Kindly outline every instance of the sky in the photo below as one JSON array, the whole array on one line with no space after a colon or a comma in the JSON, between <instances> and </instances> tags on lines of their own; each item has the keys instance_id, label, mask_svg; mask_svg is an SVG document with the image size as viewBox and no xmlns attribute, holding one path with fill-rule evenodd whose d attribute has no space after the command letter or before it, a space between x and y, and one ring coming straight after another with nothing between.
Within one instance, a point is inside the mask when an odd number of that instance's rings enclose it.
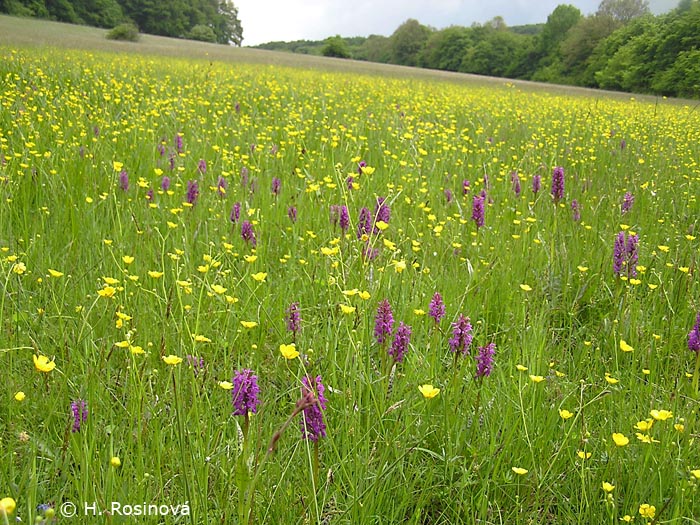
<instances>
[{"instance_id":1,"label":"sky","mask_svg":"<svg viewBox=\"0 0 700 525\"><path fill-rule=\"evenodd\" d=\"M474 23L484 23L497 16L502 16L508 26L546 22L547 16L560 4L569 4L578 7L584 15L593 14L596 10L601 0L363 0L234 0L243 29L243 46L252 46L272 41L319 40L338 34L345 37L377 35L390 36L406 19L413 18L425 25L440 29L453 25L470 26ZM655 15L665 12L678 5L678 0L649 0L650 9Z\"/></svg>"}]
</instances>

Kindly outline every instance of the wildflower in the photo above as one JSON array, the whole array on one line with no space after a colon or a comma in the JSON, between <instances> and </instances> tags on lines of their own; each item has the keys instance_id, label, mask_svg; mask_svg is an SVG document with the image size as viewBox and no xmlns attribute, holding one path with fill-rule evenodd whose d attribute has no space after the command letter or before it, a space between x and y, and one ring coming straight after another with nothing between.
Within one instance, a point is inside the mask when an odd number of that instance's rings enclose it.
<instances>
[{"instance_id":1,"label":"wildflower","mask_svg":"<svg viewBox=\"0 0 700 525\"><path fill-rule=\"evenodd\" d=\"M471 219L475 222L477 229L484 226L484 197L475 195L473 199L472 206L472 214Z\"/></svg>"},{"instance_id":2,"label":"wildflower","mask_svg":"<svg viewBox=\"0 0 700 525\"><path fill-rule=\"evenodd\" d=\"M620 349L624 352L631 352L635 349L633 347L629 345L626 341L621 339L619 343Z\"/></svg>"},{"instance_id":3,"label":"wildflower","mask_svg":"<svg viewBox=\"0 0 700 525\"><path fill-rule=\"evenodd\" d=\"M183 139L182 135L178 133L175 137L175 142L176 148L178 153L182 153L184 149L183 146Z\"/></svg>"},{"instance_id":4,"label":"wildflower","mask_svg":"<svg viewBox=\"0 0 700 525\"><path fill-rule=\"evenodd\" d=\"M241 225L241 236L245 242L250 244L254 247L257 243L256 237L251 223L246 220Z\"/></svg>"},{"instance_id":5,"label":"wildflower","mask_svg":"<svg viewBox=\"0 0 700 525\"><path fill-rule=\"evenodd\" d=\"M232 379L233 387L231 391L232 397L232 403L234 408L233 415L246 415L249 413L256 413L257 407L260 402L259 397L259 387L257 381L257 376L249 369L244 369L236 371Z\"/></svg>"},{"instance_id":6,"label":"wildflower","mask_svg":"<svg viewBox=\"0 0 700 525\"><path fill-rule=\"evenodd\" d=\"M190 180L187 184L187 191L186 200L188 204L194 205L199 195L199 188L197 180Z\"/></svg>"},{"instance_id":7,"label":"wildflower","mask_svg":"<svg viewBox=\"0 0 700 525\"><path fill-rule=\"evenodd\" d=\"M315 387L315 392L309 377L302 378L302 398L312 401L303 410L301 423L302 439L307 439L316 443L320 437L326 437L326 426L323 420L323 412L326 408L327 400L324 395L325 389L320 375L314 379Z\"/></svg>"},{"instance_id":8,"label":"wildflower","mask_svg":"<svg viewBox=\"0 0 700 525\"><path fill-rule=\"evenodd\" d=\"M348 176L346 180L346 186L349 191L351 191L356 188L354 188L354 184L355 184L353 176Z\"/></svg>"},{"instance_id":9,"label":"wildflower","mask_svg":"<svg viewBox=\"0 0 700 525\"><path fill-rule=\"evenodd\" d=\"M376 222L383 222L387 224L389 223L391 212L390 208L388 204L386 204L386 198L382 197L377 197L376 202L374 214L375 220L374 234L379 233L380 229L376 226Z\"/></svg>"},{"instance_id":10,"label":"wildflower","mask_svg":"<svg viewBox=\"0 0 700 525\"><path fill-rule=\"evenodd\" d=\"M580 206L577 200L573 199L571 203L571 207L573 214L573 218L574 222L579 222L581 217L580 212Z\"/></svg>"},{"instance_id":11,"label":"wildflower","mask_svg":"<svg viewBox=\"0 0 700 525\"><path fill-rule=\"evenodd\" d=\"M47 373L51 372L56 366L53 360L49 361L48 357L41 355L34 355L33 358L34 364L37 371Z\"/></svg>"},{"instance_id":12,"label":"wildflower","mask_svg":"<svg viewBox=\"0 0 700 525\"><path fill-rule=\"evenodd\" d=\"M205 363L204 358L200 356L196 356L189 354L186 357L189 365L193 370L195 377L197 377L201 371L205 369ZM201 341L203 342L200 338L207 340L206 342L212 342L209 339L202 336L195 336L195 341Z\"/></svg>"},{"instance_id":13,"label":"wildflower","mask_svg":"<svg viewBox=\"0 0 700 525\"><path fill-rule=\"evenodd\" d=\"M627 438L624 434L620 433L612 433L612 438L615 443L618 447L621 447L626 446L629 442L629 438Z\"/></svg>"},{"instance_id":14,"label":"wildflower","mask_svg":"<svg viewBox=\"0 0 700 525\"><path fill-rule=\"evenodd\" d=\"M422 395L427 399L431 399L435 397L440 393L440 389L436 388L431 384L425 384L418 387Z\"/></svg>"},{"instance_id":15,"label":"wildflower","mask_svg":"<svg viewBox=\"0 0 700 525\"><path fill-rule=\"evenodd\" d=\"M19 391L15 393L14 398L16 401L21 402L26 398L25 392Z\"/></svg>"},{"instance_id":16,"label":"wildflower","mask_svg":"<svg viewBox=\"0 0 700 525\"><path fill-rule=\"evenodd\" d=\"M117 468L121 466L121 461L119 457L117 456L115 456L110 459L110 464L113 468Z\"/></svg>"},{"instance_id":17,"label":"wildflower","mask_svg":"<svg viewBox=\"0 0 700 525\"><path fill-rule=\"evenodd\" d=\"M555 202L558 203L564 196L564 169L561 167L555 167L553 171L552 178L552 182L551 193L553 197Z\"/></svg>"},{"instance_id":18,"label":"wildflower","mask_svg":"<svg viewBox=\"0 0 700 525\"><path fill-rule=\"evenodd\" d=\"M72 433L80 432L81 424L87 420L88 415L88 411L87 404L84 400L80 399L72 402L70 406L73 417Z\"/></svg>"},{"instance_id":19,"label":"wildflower","mask_svg":"<svg viewBox=\"0 0 700 525\"><path fill-rule=\"evenodd\" d=\"M49 268L48 271L51 277L58 278L62 277L64 275L62 272Z\"/></svg>"},{"instance_id":20,"label":"wildflower","mask_svg":"<svg viewBox=\"0 0 700 525\"><path fill-rule=\"evenodd\" d=\"M520 178L516 171L511 174L511 180L514 193L516 197L519 197L521 193L521 183Z\"/></svg>"},{"instance_id":21,"label":"wildflower","mask_svg":"<svg viewBox=\"0 0 700 525\"><path fill-rule=\"evenodd\" d=\"M232 223L236 224L238 221L240 217L240 212L241 206L240 202L237 202L233 204L229 217L229 219Z\"/></svg>"},{"instance_id":22,"label":"wildflower","mask_svg":"<svg viewBox=\"0 0 700 525\"><path fill-rule=\"evenodd\" d=\"M604 482L606 481L602 482L602 489L607 493L611 493L615 488L615 486L608 482Z\"/></svg>"},{"instance_id":23,"label":"wildflower","mask_svg":"<svg viewBox=\"0 0 700 525\"><path fill-rule=\"evenodd\" d=\"M688 346L689 350L693 351L700 356L700 311L697 315L695 324L693 328L688 335Z\"/></svg>"},{"instance_id":24,"label":"wildflower","mask_svg":"<svg viewBox=\"0 0 700 525\"><path fill-rule=\"evenodd\" d=\"M472 332L472 326L469 317L460 314L458 320L452 324L453 331L449 343L450 351L454 353L460 351L463 355L467 355L473 339Z\"/></svg>"},{"instance_id":25,"label":"wildflower","mask_svg":"<svg viewBox=\"0 0 700 525\"><path fill-rule=\"evenodd\" d=\"M371 229L372 217L370 212L368 208L364 207L360 211L358 220L357 231L357 238L360 239L364 236L369 235Z\"/></svg>"},{"instance_id":26,"label":"wildflower","mask_svg":"<svg viewBox=\"0 0 700 525\"><path fill-rule=\"evenodd\" d=\"M628 212L632 208L634 201L634 197L630 192L626 192L623 198L623 200L621 206L621 214L624 214Z\"/></svg>"},{"instance_id":27,"label":"wildflower","mask_svg":"<svg viewBox=\"0 0 700 525\"><path fill-rule=\"evenodd\" d=\"M529 376L532 382L537 383L544 381L544 377L540 375L536 375L530 374Z\"/></svg>"},{"instance_id":28,"label":"wildflower","mask_svg":"<svg viewBox=\"0 0 700 525\"><path fill-rule=\"evenodd\" d=\"M160 186L163 191L167 191L170 187L170 183L171 183L170 179L167 175L162 177Z\"/></svg>"},{"instance_id":29,"label":"wildflower","mask_svg":"<svg viewBox=\"0 0 700 525\"><path fill-rule=\"evenodd\" d=\"M375 323L374 334L378 344L382 344L385 342L387 335L391 334L394 321L392 309L388 300L384 299L379 304L375 318Z\"/></svg>"},{"instance_id":30,"label":"wildflower","mask_svg":"<svg viewBox=\"0 0 700 525\"><path fill-rule=\"evenodd\" d=\"M292 223L295 223L297 219L297 208L294 206L289 206L287 213L288 217Z\"/></svg>"},{"instance_id":31,"label":"wildflower","mask_svg":"<svg viewBox=\"0 0 700 525\"><path fill-rule=\"evenodd\" d=\"M528 292L532 291L532 287L530 285L526 284L520 284L520 287L522 291Z\"/></svg>"},{"instance_id":32,"label":"wildflower","mask_svg":"<svg viewBox=\"0 0 700 525\"><path fill-rule=\"evenodd\" d=\"M122 169L119 174L119 181L120 187L123 191L127 191L129 187L129 182L128 175L127 171Z\"/></svg>"},{"instance_id":33,"label":"wildflower","mask_svg":"<svg viewBox=\"0 0 700 525\"><path fill-rule=\"evenodd\" d=\"M634 277L637 275L636 268L638 260L638 236L635 234L629 236L627 240L626 246L627 262L626 261L627 267L628 277Z\"/></svg>"},{"instance_id":34,"label":"wildflower","mask_svg":"<svg viewBox=\"0 0 700 525\"><path fill-rule=\"evenodd\" d=\"M258 272L256 273L251 275L251 276L255 281L260 282L264 282L267 276L267 272Z\"/></svg>"},{"instance_id":35,"label":"wildflower","mask_svg":"<svg viewBox=\"0 0 700 525\"><path fill-rule=\"evenodd\" d=\"M520 475L524 475L528 473L528 470L520 467L512 467L511 469L515 474Z\"/></svg>"},{"instance_id":36,"label":"wildflower","mask_svg":"<svg viewBox=\"0 0 700 525\"><path fill-rule=\"evenodd\" d=\"M659 421L664 421L673 417L673 413L671 411L665 410L658 410L654 409L650 411L650 414L654 420Z\"/></svg>"},{"instance_id":37,"label":"wildflower","mask_svg":"<svg viewBox=\"0 0 700 525\"><path fill-rule=\"evenodd\" d=\"M340 303L342 304L339 305L343 314L348 315L352 314L356 311L356 307Z\"/></svg>"},{"instance_id":38,"label":"wildflower","mask_svg":"<svg viewBox=\"0 0 700 525\"><path fill-rule=\"evenodd\" d=\"M349 213L346 205L342 205L340 208L339 219L339 224L342 231L345 232L348 230L350 223Z\"/></svg>"},{"instance_id":39,"label":"wildflower","mask_svg":"<svg viewBox=\"0 0 700 525\"><path fill-rule=\"evenodd\" d=\"M172 355L164 356L163 355L162 360L167 364L173 366L180 364L183 360L183 359L177 356L170 354Z\"/></svg>"},{"instance_id":40,"label":"wildflower","mask_svg":"<svg viewBox=\"0 0 700 525\"><path fill-rule=\"evenodd\" d=\"M217 191L218 195L222 198L225 197L228 185L226 179L221 176L220 175L217 181Z\"/></svg>"},{"instance_id":41,"label":"wildflower","mask_svg":"<svg viewBox=\"0 0 700 525\"><path fill-rule=\"evenodd\" d=\"M244 320L240 321L240 323L243 327L249 329L254 328L258 326L258 322L254 321L243 321Z\"/></svg>"},{"instance_id":42,"label":"wildflower","mask_svg":"<svg viewBox=\"0 0 700 525\"><path fill-rule=\"evenodd\" d=\"M296 336L300 329L301 323L301 319L299 307L299 302L292 302L286 312L286 318L287 330L291 332Z\"/></svg>"},{"instance_id":43,"label":"wildflower","mask_svg":"<svg viewBox=\"0 0 700 525\"><path fill-rule=\"evenodd\" d=\"M645 518L652 519L655 517L656 507L645 503L640 505L639 510L640 515Z\"/></svg>"},{"instance_id":44,"label":"wildflower","mask_svg":"<svg viewBox=\"0 0 700 525\"><path fill-rule=\"evenodd\" d=\"M491 373L493 368L493 359L496 349L496 345L492 342L485 346L479 347L479 351L476 357L476 372L475 377L478 378L488 377Z\"/></svg>"},{"instance_id":45,"label":"wildflower","mask_svg":"<svg viewBox=\"0 0 700 525\"><path fill-rule=\"evenodd\" d=\"M10 497L6 497L1 499L0 500L0 516L6 517L14 512L16 507L16 503L14 499Z\"/></svg>"},{"instance_id":46,"label":"wildflower","mask_svg":"<svg viewBox=\"0 0 700 525\"><path fill-rule=\"evenodd\" d=\"M412 331L410 326L406 325L402 322L400 322L393 339L391 346L388 351L390 356L394 358L394 362L401 363L410 343L410 338Z\"/></svg>"},{"instance_id":47,"label":"wildflower","mask_svg":"<svg viewBox=\"0 0 700 525\"><path fill-rule=\"evenodd\" d=\"M446 188L443 193L448 204L452 202L453 198L453 194L451 190L447 188Z\"/></svg>"},{"instance_id":48,"label":"wildflower","mask_svg":"<svg viewBox=\"0 0 700 525\"><path fill-rule=\"evenodd\" d=\"M470 181L466 179L465 178L462 182L462 194L465 195L469 192L470 186Z\"/></svg>"},{"instance_id":49,"label":"wildflower","mask_svg":"<svg viewBox=\"0 0 700 525\"><path fill-rule=\"evenodd\" d=\"M271 191L274 196L278 196L280 192L281 188L281 180L277 177L273 177L271 185Z\"/></svg>"},{"instance_id":50,"label":"wildflower","mask_svg":"<svg viewBox=\"0 0 700 525\"><path fill-rule=\"evenodd\" d=\"M559 409L559 414L562 419L567 420L571 418L574 414L569 411L565 409Z\"/></svg>"},{"instance_id":51,"label":"wildflower","mask_svg":"<svg viewBox=\"0 0 700 525\"><path fill-rule=\"evenodd\" d=\"M445 315L446 310L444 302L440 294L436 292L433 297L429 305L429 315L434 319L436 326Z\"/></svg>"},{"instance_id":52,"label":"wildflower","mask_svg":"<svg viewBox=\"0 0 700 525\"><path fill-rule=\"evenodd\" d=\"M296 347L295 342L290 344L280 344L279 349L281 354L285 359L290 360L297 358L300 354Z\"/></svg>"},{"instance_id":53,"label":"wildflower","mask_svg":"<svg viewBox=\"0 0 700 525\"><path fill-rule=\"evenodd\" d=\"M201 174L205 174L207 170L207 163L205 159L200 159L198 163L197 169Z\"/></svg>"},{"instance_id":54,"label":"wildflower","mask_svg":"<svg viewBox=\"0 0 700 525\"><path fill-rule=\"evenodd\" d=\"M533 178L532 185L532 190L535 196L538 194L541 188L541 177L539 174L535 174Z\"/></svg>"}]
</instances>

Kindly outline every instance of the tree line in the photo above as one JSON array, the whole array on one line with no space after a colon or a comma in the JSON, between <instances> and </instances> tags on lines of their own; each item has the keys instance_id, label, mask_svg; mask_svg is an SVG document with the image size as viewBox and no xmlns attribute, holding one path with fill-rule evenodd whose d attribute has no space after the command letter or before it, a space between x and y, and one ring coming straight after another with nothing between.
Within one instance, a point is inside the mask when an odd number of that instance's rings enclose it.
<instances>
[{"instance_id":1,"label":"tree line","mask_svg":"<svg viewBox=\"0 0 700 525\"><path fill-rule=\"evenodd\" d=\"M443 70L631 92L693 98L700 98L700 0L681 0L675 9L663 15L651 15L646 0L602 0L595 14L585 17L577 7L564 4L557 6L543 24L508 27L501 17L469 27L453 26L437 30L412 19L405 21L389 37L379 36L344 38L336 36L320 41L274 42L257 47Z\"/></svg>"},{"instance_id":2,"label":"tree line","mask_svg":"<svg viewBox=\"0 0 700 525\"><path fill-rule=\"evenodd\" d=\"M133 23L143 33L180 38L191 38L224 44L241 45L243 37L237 9L231 0L0 0L0 12L11 15L41 18L63 22L107 28L111 28L123 23Z\"/></svg>"}]
</instances>

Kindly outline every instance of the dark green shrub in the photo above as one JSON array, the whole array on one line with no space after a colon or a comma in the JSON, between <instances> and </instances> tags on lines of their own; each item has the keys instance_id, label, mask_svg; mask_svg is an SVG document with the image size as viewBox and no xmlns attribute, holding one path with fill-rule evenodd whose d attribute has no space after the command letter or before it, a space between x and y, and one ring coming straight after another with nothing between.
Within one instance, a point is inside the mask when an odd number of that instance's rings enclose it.
<instances>
[{"instance_id":1,"label":"dark green shrub","mask_svg":"<svg viewBox=\"0 0 700 525\"><path fill-rule=\"evenodd\" d=\"M217 43L217 38L212 28L206 25L199 24L192 27L190 31L187 33L186 38L194 40L212 43Z\"/></svg>"},{"instance_id":2,"label":"dark green shrub","mask_svg":"<svg viewBox=\"0 0 700 525\"><path fill-rule=\"evenodd\" d=\"M139 40L139 33L138 28L134 25L130 23L123 23L117 26L116 26L109 31L106 36L107 39L116 40L135 42Z\"/></svg>"}]
</instances>

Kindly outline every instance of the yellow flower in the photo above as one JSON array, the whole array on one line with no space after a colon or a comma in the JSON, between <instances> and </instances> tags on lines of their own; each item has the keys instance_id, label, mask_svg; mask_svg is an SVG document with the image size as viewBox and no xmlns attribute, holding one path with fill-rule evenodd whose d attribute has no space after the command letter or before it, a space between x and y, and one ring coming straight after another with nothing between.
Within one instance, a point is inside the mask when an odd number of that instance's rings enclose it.
<instances>
[{"instance_id":1,"label":"yellow flower","mask_svg":"<svg viewBox=\"0 0 700 525\"><path fill-rule=\"evenodd\" d=\"M511 469L515 474L520 475L524 475L528 473L528 470L520 467L512 467Z\"/></svg>"},{"instance_id":2,"label":"yellow flower","mask_svg":"<svg viewBox=\"0 0 700 525\"><path fill-rule=\"evenodd\" d=\"M33 359L35 367L38 371L46 373L51 372L56 366L54 361L49 361L48 357L41 355L34 355Z\"/></svg>"},{"instance_id":3,"label":"yellow flower","mask_svg":"<svg viewBox=\"0 0 700 525\"><path fill-rule=\"evenodd\" d=\"M267 276L267 273L263 272L259 272L255 274L252 274L252 277L255 281L260 282L264 282Z\"/></svg>"},{"instance_id":4,"label":"yellow flower","mask_svg":"<svg viewBox=\"0 0 700 525\"><path fill-rule=\"evenodd\" d=\"M612 433L612 438L615 443L618 447L621 447L626 446L629 442L629 438L627 438L624 434L620 433Z\"/></svg>"},{"instance_id":5,"label":"yellow flower","mask_svg":"<svg viewBox=\"0 0 700 525\"><path fill-rule=\"evenodd\" d=\"M606 493L610 493L614 490L615 486L608 482L604 482L606 481L602 482L602 488Z\"/></svg>"},{"instance_id":6,"label":"yellow flower","mask_svg":"<svg viewBox=\"0 0 700 525\"><path fill-rule=\"evenodd\" d=\"M426 315L426 312L422 309L415 309L414 308L413 313L418 316L422 316Z\"/></svg>"},{"instance_id":7,"label":"yellow flower","mask_svg":"<svg viewBox=\"0 0 700 525\"><path fill-rule=\"evenodd\" d=\"M580 265L576 267L580 272L584 273L585 272L590 268Z\"/></svg>"},{"instance_id":8,"label":"yellow flower","mask_svg":"<svg viewBox=\"0 0 700 525\"><path fill-rule=\"evenodd\" d=\"M23 401L26 397L25 393L21 391L19 391L14 395L14 399L19 402Z\"/></svg>"},{"instance_id":9,"label":"yellow flower","mask_svg":"<svg viewBox=\"0 0 700 525\"><path fill-rule=\"evenodd\" d=\"M250 329L258 326L258 323L254 321L240 321L241 325L245 328L246 328Z\"/></svg>"},{"instance_id":10,"label":"yellow flower","mask_svg":"<svg viewBox=\"0 0 700 525\"><path fill-rule=\"evenodd\" d=\"M590 458L592 454L591 452L587 452L580 450L578 452L577 450L577 455L580 459L585 460Z\"/></svg>"},{"instance_id":11,"label":"yellow flower","mask_svg":"<svg viewBox=\"0 0 700 525\"><path fill-rule=\"evenodd\" d=\"M642 431L640 432L645 432L649 431L652 427L654 422L651 418L646 420L637 422L635 426L635 429Z\"/></svg>"},{"instance_id":12,"label":"yellow flower","mask_svg":"<svg viewBox=\"0 0 700 525\"><path fill-rule=\"evenodd\" d=\"M351 306L344 304L340 304L340 307L343 314L349 315L355 312L356 311L356 307Z\"/></svg>"},{"instance_id":13,"label":"yellow flower","mask_svg":"<svg viewBox=\"0 0 700 525\"><path fill-rule=\"evenodd\" d=\"M641 504L639 508L639 512L641 516L646 518L653 519L655 516L656 509L655 506L650 505L645 503L646 504Z\"/></svg>"},{"instance_id":14,"label":"yellow flower","mask_svg":"<svg viewBox=\"0 0 700 525\"><path fill-rule=\"evenodd\" d=\"M359 293L359 297L364 300L366 300L370 299L371 296L369 292L367 291L362 291Z\"/></svg>"},{"instance_id":15,"label":"yellow flower","mask_svg":"<svg viewBox=\"0 0 700 525\"><path fill-rule=\"evenodd\" d=\"M621 518L620 517L620 521L626 522L627 523L631 523L633 519L630 515L626 515Z\"/></svg>"},{"instance_id":16,"label":"yellow flower","mask_svg":"<svg viewBox=\"0 0 700 525\"><path fill-rule=\"evenodd\" d=\"M619 380L611 376L607 373L606 372L605 378L606 382L607 382L612 385L619 383Z\"/></svg>"},{"instance_id":17,"label":"yellow flower","mask_svg":"<svg viewBox=\"0 0 700 525\"><path fill-rule=\"evenodd\" d=\"M196 335L194 337L195 342L198 342L207 343L211 342L211 339L207 337L200 334Z\"/></svg>"},{"instance_id":18,"label":"yellow flower","mask_svg":"<svg viewBox=\"0 0 700 525\"><path fill-rule=\"evenodd\" d=\"M106 298L110 298L114 296L116 292L115 288L111 286L105 286L105 287L97 291L97 294L101 297Z\"/></svg>"},{"instance_id":19,"label":"yellow flower","mask_svg":"<svg viewBox=\"0 0 700 525\"><path fill-rule=\"evenodd\" d=\"M394 268L397 274L398 273L402 273L406 268L406 264L405 260L400 260L402 261L395 261L394 264Z\"/></svg>"},{"instance_id":20,"label":"yellow flower","mask_svg":"<svg viewBox=\"0 0 700 525\"><path fill-rule=\"evenodd\" d=\"M65 274L61 272L50 268L49 267L48 271L51 277L58 278L62 277Z\"/></svg>"},{"instance_id":21,"label":"yellow flower","mask_svg":"<svg viewBox=\"0 0 700 525\"><path fill-rule=\"evenodd\" d=\"M219 387L225 390L231 390L233 389L233 385L231 382L227 381L222 381L218 382L218 384Z\"/></svg>"},{"instance_id":22,"label":"yellow flower","mask_svg":"<svg viewBox=\"0 0 700 525\"><path fill-rule=\"evenodd\" d=\"M154 279L158 279L161 278L164 274L164 272L156 271L149 271L147 272L149 276L150 277Z\"/></svg>"},{"instance_id":23,"label":"yellow flower","mask_svg":"<svg viewBox=\"0 0 700 525\"><path fill-rule=\"evenodd\" d=\"M121 461L119 457L115 456L110 459L110 465L115 468L117 468L121 466Z\"/></svg>"},{"instance_id":24,"label":"yellow flower","mask_svg":"<svg viewBox=\"0 0 700 525\"><path fill-rule=\"evenodd\" d=\"M129 349L132 354L135 355L145 354L145 353L144 349L140 346L136 345L135 346L129 345Z\"/></svg>"},{"instance_id":25,"label":"yellow flower","mask_svg":"<svg viewBox=\"0 0 700 525\"><path fill-rule=\"evenodd\" d=\"M111 277L104 277L103 275L103 280L105 284L111 286L115 285L119 283L119 280Z\"/></svg>"},{"instance_id":26,"label":"yellow flower","mask_svg":"<svg viewBox=\"0 0 700 525\"><path fill-rule=\"evenodd\" d=\"M420 391L424 398L431 399L435 397L440 393L440 389L436 388L430 384L425 384L418 387Z\"/></svg>"},{"instance_id":27,"label":"yellow flower","mask_svg":"<svg viewBox=\"0 0 700 525\"><path fill-rule=\"evenodd\" d=\"M532 382L538 383L544 380L544 378L543 376L535 375L529 375L530 378Z\"/></svg>"},{"instance_id":28,"label":"yellow flower","mask_svg":"<svg viewBox=\"0 0 700 525\"><path fill-rule=\"evenodd\" d=\"M280 344L279 350L282 355L285 359L291 360L296 358L299 356L299 352L296 348L295 343L289 344Z\"/></svg>"},{"instance_id":29,"label":"yellow flower","mask_svg":"<svg viewBox=\"0 0 700 525\"><path fill-rule=\"evenodd\" d=\"M380 220L376 222L376 226L380 231L384 231L390 226L386 222Z\"/></svg>"},{"instance_id":30,"label":"yellow flower","mask_svg":"<svg viewBox=\"0 0 700 525\"><path fill-rule=\"evenodd\" d=\"M569 411L565 409L559 409L559 414L562 419L566 420L572 417L573 417L574 414Z\"/></svg>"},{"instance_id":31,"label":"yellow flower","mask_svg":"<svg viewBox=\"0 0 700 525\"><path fill-rule=\"evenodd\" d=\"M122 162L114 161L113 162L113 167L114 171L121 171L123 164Z\"/></svg>"},{"instance_id":32,"label":"yellow flower","mask_svg":"<svg viewBox=\"0 0 700 525\"><path fill-rule=\"evenodd\" d=\"M650 414L655 420L660 421L664 421L672 417L673 415L674 414L670 411L666 410L652 410L651 409Z\"/></svg>"},{"instance_id":33,"label":"yellow flower","mask_svg":"<svg viewBox=\"0 0 700 525\"><path fill-rule=\"evenodd\" d=\"M532 287L527 284L520 284L521 291L522 290L526 292L532 291Z\"/></svg>"},{"instance_id":34,"label":"yellow flower","mask_svg":"<svg viewBox=\"0 0 700 525\"><path fill-rule=\"evenodd\" d=\"M683 433L685 429L684 425L681 423L678 423L674 424L674 429L680 433Z\"/></svg>"},{"instance_id":35,"label":"yellow flower","mask_svg":"<svg viewBox=\"0 0 700 525\"><path fill-rule=\"evenodd\" d=\"M631 346L625 341L621 339L619 343L620 350L624 352L631 352L635 349Z\"/></svg>"},{"instance_id":36,"label":"yellow flower","mask_svg":"<svg viewBox=\"0 0 700 525\"><path fill-rule=\"evenodd\" d=\"M171 355L161 357L166 364L173 366L180 364L183 360L182 358L171 354Z\"/></svg>"},{"instance_id":37,"label":"yellow flower","mask_svg":"<svg viewBox=\"0 0 700 525\"><path fill-rule=\"evenodd\" d=\"M18 262L13 265L12 270L14 274L20 275L24 274L26 271L26 265L22 262Z\"/></svg>"},{"instance_id":38,"label":"yellow flower","mask_svg":"<svg viewBox=\"0 0 700 525\"><path fill-rule=\"evenodd\" d=\"M258 257L257 255L246 255L248 254L244 255L244 260L249 263L252 263L256 261Z\"/></svg>"},{"instance_id":39,"label":"yellow flower","mask_svg":"<svg viewBox=\"0 0 700 525\"><path fill-rule=\"evenodd\" d=\"M341 293L346 296L353 296L359 293L359 290L356 288L348 290L346 290L342 291Z\"/></svg>"},{"instance_id":40,"label":"yellow flower","mask_svg":"<svg viewBox=\"0 0 700 525\"><path fill-rule=\"evenodd\" d=\"M695 469L690 471L691 475L697 479L699 479L700 481L700 469Z\"/></svg>"},{"instance_id":41,"label":"yellow flower","mask_svg":"<svg viewBox=\"0 0 700 525\"><path fill-rule=\"evenodd\" d=\"M6 516L12 514L16 508L16 504L15 500L9 497L4 498L0 499L0 515Z\"/></svg>"},{"instance_id":42,"label":"yellow flower","mask_svg":"<svg viewBox=\"0 0 700 525\"><path fill-rule=\"evenodd\" d=\"M129 265L134 262L134 257L132 256L124 255L122 258L123 262L127 265Z\"/></svg>"},{"instance_id":43,"label":"yellow flower","mask_svg":"<svg viewBox=\"0 0 700 525\"><path fill-rule=\"evenodd\" d=\"M654 439L648 434L635 433L636 438L644 443L650 444L653 443L659 443L659 441Z\"/></svg>"}]
</instances>

